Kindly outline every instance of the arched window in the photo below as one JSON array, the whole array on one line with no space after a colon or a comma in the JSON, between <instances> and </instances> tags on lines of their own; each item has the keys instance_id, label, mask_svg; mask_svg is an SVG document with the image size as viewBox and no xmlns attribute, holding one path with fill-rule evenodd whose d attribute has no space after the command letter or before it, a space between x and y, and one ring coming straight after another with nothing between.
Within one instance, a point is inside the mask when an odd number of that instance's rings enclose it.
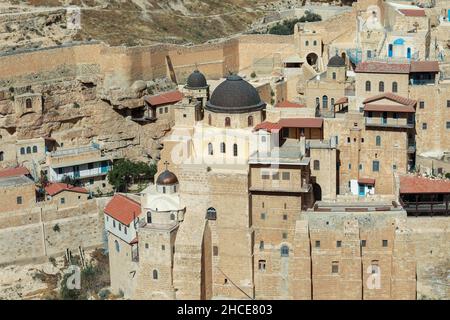
<instances>
[{"instance_id":1,"label":"arched window","mask_svg":"<svg viewBox=\"0 0 450 320\"><path fill-rule=\"evenodd\" d=\"M322 108L324 108L324 109L328 108L328 98L325 94L322 98Z\"/></svg>"},{"instance_id":2,"label":"arched window","mask_svg":"<svg viewBox=\"0 0 450 320\"><path fill-rule=\"evenodd\" d=\"M226 146L224 142L223 141L220 145L220 152L222 153L226 153Z\"/></svg>"},{"instance_id":3,"label":"arched window","mask_svg":"<svg viewBox=\"0 0 450 320\"><path fill-rule=\"evenodd\" d=\"M253 116L249 116L248 119L248 126L251 127L253 126Z\"/></svg>"},{"instance_id":4,"label":"arched window","mask_svg":"<svg viewBox=\"0 0 450 320\"><path fill-rule=\"evenodd\" d=\"M313 42L314 47L315 46L317 45L317 41L315 39Z\"/></svg>"},{"instance_id":5,"label":"arched window","mask_svg":"<svg viewBox=\"0 0 450 320\"><path fill-rule=\"evenodd\" d=\"M335 80L336 80L336 74L334 71L332 74L332 79Z\"/></svg>"},{"instance_id":6,"label":"arched window","mask_svg":"<svg viewBox=\"0 0 450 320\"><path fill-rule=\"evenodd\" d=\"M26 148L22 147L20 149L20 154L23 155L25 154L25 149Z\"/></svg>"},{"instance_id":7,"label":"arched window","mask_svg":"<svg viewBox=\"0 0 450 320\"><path fill-rule=\"evenodd\" d=\"M152 222L152 218L151 213L149 210L147 213L147 223L151 224Z\"/></svg>"},{"instance_id":8,"label":"arched window","mask_svg":"<svg viewBox=\"0 0 450 320\"><path fill-rule=\"evenodd\" d=\"M370 81L366 81L365 86L365 90L366 92L370 92L371 90L371 83Z\"/></svg>"},{"instance_id":9,"label":"arched window","mask_svg":"<svg viewBox=\"0 0 450 320\"><path fill-rule=\"evenodd\" d=\"M393 93L397 93L398 91L398 84L397 82L393 82L392 85L392 91Z\"/></svg>"},{"instance_id":10,"label":"arched window","mask_svg":"<svg viewBox=\"0 0 450 320\"><path fill-rule=\"evenodd\" d=\"M27 100L26 98L26 108L28 109L32 108L32 101L29 97Z\"/></svg>"},{"instance_id":11,"label":"arched window","mask_svg":"<svg viewBox=\"0 0 450 320\"><path fill-rule=\"evenodd\" d=\"M27 147L26 149L26 153L29 154L31 153L31 147Z\"/></svg>"},{"instance_id":12,"label":"arched window","mask_svg":"<svg viewBox=\"0 0 450 320\"><path fill-rule=\"evenodd\" d=\"M225 127L230 127L231 125L231 121L229 117L226 117L225 120Z\"/></svg>"},{"instance_id":13,"label":"arched window","mask_svg":"<svg viewBox=\"0 0 450 320\"><path fill-rule=\"evenodd\" d=\"M320 161L318 160L314 160L313 164L314 170L320 170Z\"/></svg>"},{"instance_id":14,"label":"arched window","mask_svg":"<svg viewBox=\"0 0 450 320\"><path fill-rule=\"evenodd\" d=\"M379 83L379 92L384 92L384 83L385 82L381 81Z\"/></svg>"},{"instance_id":15,"label":"arched window","mask_svg":"<svg viewBox=\"0 0 450 320\"><path fill-rule=\"evenodd\" d=\"M208 116L208 125L210 125L211 127L212 122L212 118L210 113Z\"/></svg>"},{"instance_id":16,"label":"arched window","mask_svg":"<svg viewBox=\"0 0 450 320\"><path fill-rule=\"evenodd\" d=\"M381 137L380 136L376 136L376 146L381 146Z\"/></svg>"},{"instance_id":17,"label":"arched window","mask_svg":"<svg viewBox=\"0 0 450 320\"><path fill-rule=\"evenodd\" d=\"M238 145L235 143L233 146L233 154L236 158L238 155Z\"/></svg>"},{"instance_id":18,"label":"arched window","mask_svg":"<svg viewBox=\"0 0 450 320\"><path fill-rule=\"evenodd\" d=\"M32 148L33 153L37 153L37 146L33 146L33 150Z\"/></svg>"},{"instance_id":19,"label":"arched window","mask_svg":"<svg viewBox=\"0 0 450 320\"><path fill-rule=\"evenodd\" d=\"M309 41L307 39L305 42L305 46L308 46L309 45Z\"/></svg>"},{"instance_id":20,"label":"arched window","mask_svg":"<svg viewBox=\"0 0 450 320\"><path fill-rule=\"evenodd\" d=\"M208 155L213 155L213 148L212 143L209 143L208 146Z\"/></svg>"},{"instance_id":21,"label":"arched window","mask_svg":"<svg viewBox=\"0 0 450 320\"><path fill-rule=\"evenodd\" d=\"M117 240L115 240L115 248L117 252L120 252L120 246Z\"/></svg>"},{"instance_id":22,"label":"arched window","mask_svg":"<svg viewBox=\"0 0 450 320\"><path fill-rule=\"evenodd\" d=\"M155 268L155 270L153 270L153 279L156 280L158 279L158 272Z\"/></svg>"},{"instance_id":23,"label":"arched window","mask_svg":"<svg viewBox=\"0 0 450 320\"><path fill-rule=\"evenodd\" d=\"M0 151L0 161L3 161L4 159L4 152L2 151Z\"/></svg>"},{"instance_id":24,"label":"arched window","mask_svg":"<svg viewBox=\"0 0 450 320\"><path fill-rule=\"evenodd\" d=\"M316 97L316 107L320 105L320 98L318 97Z\"/></svg>"},{"instance_id":25,"label":"arched window","mask_svg":"<svg viewBox=\"0 0 450 320\"><path fill-rule=\"evenodd\" d=\"M284 257L288 257L289 255L289 247L287 245L283 245L281 248L281 256Z\"/></svg>"},{"instance_id":26,"label":"arched window","mask_svg":"<svg viewBox=\"0 0 450 320\"><path fill-rule=\"evenodd\" d=\"M162 190L165 195L166 192L166 188L167 187L163 186Z\"/></svg>"}]
</instances>

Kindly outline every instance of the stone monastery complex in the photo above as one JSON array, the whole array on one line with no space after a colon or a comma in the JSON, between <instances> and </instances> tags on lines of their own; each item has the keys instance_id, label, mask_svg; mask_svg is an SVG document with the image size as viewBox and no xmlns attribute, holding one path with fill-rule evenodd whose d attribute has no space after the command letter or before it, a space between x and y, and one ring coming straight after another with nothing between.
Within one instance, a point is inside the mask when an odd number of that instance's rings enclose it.
<instances>
[{"instance_id":1,"label":"stone monastery complex","mask_svg":"<svg viewBox=\"0 0 450 320\"><path fill-rule=\"evenodd\" d=\"M105 236L108 248L112 291L133 299L449 299L448 274L450 263L450 1L432 1L433 5L411 5L410 1L359 0L343 13L320 22L296 24L293 36L243 35L198 46L163 45L123 48L93 42L0 56L0 239L1 264L54 255L75 248L100 246ZM103 194L113 191L106 176L119 158L150 159L158 164L154 182L139 192ZM19 229L38 227L33 235L37 242L22 236ZM81 180L81 186L75 187L62 182L67 176ZM64 216L64 224L58 236L50 228ZM36 194L40 173L46 177L49 183ZM23 247L10 247L7 240L20 239ZM24 248L33 241L33 249Z\"/></svg>"}]
</instances>

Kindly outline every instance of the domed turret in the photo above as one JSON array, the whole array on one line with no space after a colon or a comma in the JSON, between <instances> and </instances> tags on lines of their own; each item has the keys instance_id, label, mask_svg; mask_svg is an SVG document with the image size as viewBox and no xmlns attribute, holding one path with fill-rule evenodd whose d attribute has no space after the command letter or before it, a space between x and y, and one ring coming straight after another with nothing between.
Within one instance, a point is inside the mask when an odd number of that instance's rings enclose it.
<instances>
[{"instance_id":1,"label":"domed turret","mask_svg":"<svg viewBox=\"0 0 450 320\"><path fill-rule=\"evenodd\" d=\"M257 111L265 108L266 104L261 99L256 89L249 83L237 75L231 75L215 89L210 99L206 104L206 109L212 112L223 113L245 113Z\"/></svg>"},{"instance_id":2,"label":"domed turret","mask_svg":"<svg viewBox=\"0 0 450 320\"><path fill-rule=\"evenodd\" d=\"M166 169L166 170L161 173L158 177L156 183L156 185L161 186L170 186L176 184L178 184L178 179L175 174L170 171Z\"/></svg>"},{"instance_id":3,"label":"domed turret","mask_svg":"<svg viewBox=\"0 0 450 320\"><path fill-rule=\"evenodd\" d=\"M327 66L330 67L345 67L345 63L344 59L336 54L336 55L332 57L329 61Z\"/></svg>"},{"instance_id":4,"label":"domed turret","mask_svg":"<svg viewBox=\"0 0 450 320\"><path fill-rule=\"evenodd\" d=\"M208 87L208 85L205 76L197 69L188 77L186 86L184 87L187 89L194 89L192 90L204 89Z\"/></svg>"}]
</instances>

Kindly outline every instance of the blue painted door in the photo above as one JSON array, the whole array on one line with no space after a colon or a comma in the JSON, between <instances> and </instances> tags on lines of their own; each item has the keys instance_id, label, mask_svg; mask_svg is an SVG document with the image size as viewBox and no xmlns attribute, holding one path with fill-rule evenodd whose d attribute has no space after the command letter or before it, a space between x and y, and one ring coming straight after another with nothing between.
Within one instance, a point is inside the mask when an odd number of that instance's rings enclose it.
<instances>
[{"instance_id":1,"label":"blue painted door","mask_svg":"<svg viewBox=\"0 0 450 320\"><path fill-rule=\"evenodd\" d=\"M411 48L408 47L407 50L407 58L410 59L411 59Z\"/></svg>"},{"instance_id":2,"label":"blue painted door","mask_svg":"<svg viewBox=\"0 0 450 320\"><path fill-rule=\"evenodd\" d=\"M101 164L101 172L103 173L107 173L108 171L108 165L107 161L102 161Z\"/></svg>"},{"instance_id":3,"label":"blue painted door","mask_svg":"<svg viewBox=\"0 0 450 320\"><path fill-rule=\"evenodd\" d=\"M365 196L365 185L360 184L359 187L359 196Z\"/></svg>"},{"instance_id":4,"label":"blue painted door","mask_svg":"<svg viewBox=\"0 0 450 320\"><path fill-rule=\"evenodd\" d=\"M388 46L388 57L392 57L393 55L393 46L394 45L390 44Z\"/></svg>"}]
</instances>

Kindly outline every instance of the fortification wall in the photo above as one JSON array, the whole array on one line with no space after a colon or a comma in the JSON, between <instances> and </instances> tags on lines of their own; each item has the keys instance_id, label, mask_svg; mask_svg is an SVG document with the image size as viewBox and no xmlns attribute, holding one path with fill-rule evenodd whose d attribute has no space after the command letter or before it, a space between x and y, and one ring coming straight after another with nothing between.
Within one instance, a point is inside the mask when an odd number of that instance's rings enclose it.
<instances>
[{"instance_id":1,"label":"fortification wall","mask_svg":"<svg viewBox=\"0 0 450 320\"><path fill-rule=\"evenodd\" d=\"M0 264L10 264L43 259L47 257L61 254L68 249L76 252L79 246L85 248L97 246L101 245L103 241L103 216L99 208L103 208L104 199L99 200L91 200L81 204L76 207L60 209L54 206L36 207L26 212L15 212L5 213L0 216Z\"/></svg>"}]
</instances>

